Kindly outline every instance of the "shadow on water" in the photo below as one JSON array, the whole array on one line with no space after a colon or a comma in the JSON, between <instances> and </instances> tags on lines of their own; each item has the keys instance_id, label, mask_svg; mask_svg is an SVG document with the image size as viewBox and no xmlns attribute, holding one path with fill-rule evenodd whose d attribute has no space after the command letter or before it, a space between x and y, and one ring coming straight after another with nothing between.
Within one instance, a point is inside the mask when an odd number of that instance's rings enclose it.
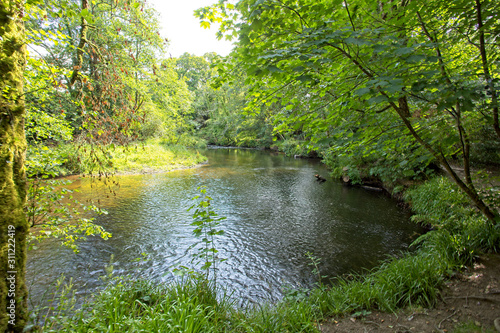
<instances>
[{"instance_id":1,"label":"shadow on water","mask_svg":"<svg viewBox=\"0 0 500 333\"><path fill-rule=\"evenodd\" d=\"M186 210L193 204L191 198L198 194L196 187L204 184L213 198L213 206L219 215L228 217L223 222L224 235L219 237L216 244L222 258L228 259L219 266L218 281L239 299L239 304L268 300L276 300L283 296L283 287L308 287L315 281L306 251L322 259L321 274L329 277L373 267L377 262L406 248L421 229L409 221L409 213L397 207L395 202L382 194L355 188L349 188L330 180L324 183L317 182L313 175L317 173L327 177L328 171L319 162L291 158L263 151L231 149L210 149L204 152L210 163L201 167L162 174L119 176L120 188L116 197L106 198L100 194L103 207L109 211L108 215L99 216L95 221L114 234L107 242L93 237L80 243L78 255L60 246L56 240L48 240L29 253L28 274L33 280L32 297L37 298L62 274L73 280L76 287L82 294L92 292L104 284L100 277L113 254L115 274L129 274L138 267L133 261L144 252L149 254L150 260L143 264L140 276L164 282L170 280L172 267L191 262L189 247L197 240L192 237L191 216ZM75 184L81 191L82 200L89 196L97 196L99 191L90 189L89 180L79 179Z\"/></svg>"}]
</instances>

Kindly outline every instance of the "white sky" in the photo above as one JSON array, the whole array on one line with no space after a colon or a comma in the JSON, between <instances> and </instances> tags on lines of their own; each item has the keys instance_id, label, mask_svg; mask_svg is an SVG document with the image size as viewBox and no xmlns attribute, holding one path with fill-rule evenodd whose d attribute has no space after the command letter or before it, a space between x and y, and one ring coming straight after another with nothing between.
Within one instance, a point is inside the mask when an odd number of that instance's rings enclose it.
<instances>
[{"instance_id":1,"label":"white sky","mask_svg":"<svg viewBox=\"0 0 500 333\"><path fill-rule=\"evenodd\" d=\"M232 47L232 43L224 40L219 41L216 37L217 27L212 25L210 29L204 29L200 27L198 18L194 17L194 10L217 2L217 0L148 0L147 2L157 11L160 13L160 19L161 29L160 33L163 38L168 38L170 42L167 52L173 57L177 57L186 52L200 56L208 52L215 52L223 56L228 55Z\"/></svg>"}]
</instances>

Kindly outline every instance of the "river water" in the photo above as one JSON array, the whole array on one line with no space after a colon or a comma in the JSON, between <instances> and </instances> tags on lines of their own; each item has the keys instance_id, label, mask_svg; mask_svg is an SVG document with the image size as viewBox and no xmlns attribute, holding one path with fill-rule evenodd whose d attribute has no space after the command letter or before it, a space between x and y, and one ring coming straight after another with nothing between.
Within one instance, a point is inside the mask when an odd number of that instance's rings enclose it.
<instances>
[{"instance_id":1,"label":"river water","mask_svg":"<svg viewBox=\"0 0 500 333\"><path fill-rule=\"evenodd\" d=\"M109 214L97 217L95 222L114 235L108 240L90 238L79 243L80 252L76 254L60 246L56 240L46 240L28 254L28 271L32 299L40 298L61 274L71 279L79 293L88 294L103 286L104 267L112 261L115 275L130 274L159 281L172 280L172 269L179 265L188 265L192 258L191 245L198 240L192 234L191 213L186 210L194 203L191 198L198 194L197 187L204 185L213 199L212 208L221 216L227 217L220 226L226 233L217 238L215 245L221 258L228 259L219 265L217 281L237 298L240 305L265 300L274 301L280 299L287 288L309 287L316 282L306 251L321 259L320 270L322 275L331 277L372 267L381 260L405 250L421 229L409 221L409 213L399 208L395 201L380 193L346 186L332 180L322 183L317 182L313 176L317 173L327 178L329 172L317 161L290 158L265 151L223 148L203 151L209 160L208 164L197 168L158 174L119 176L120 188L115 196L108 198L98 190L90 187L90 180L78 179L73 186L81 189L80 198L98 197ZM147 252L148 262L133 261Z\"/></svg>"}]
</instances>

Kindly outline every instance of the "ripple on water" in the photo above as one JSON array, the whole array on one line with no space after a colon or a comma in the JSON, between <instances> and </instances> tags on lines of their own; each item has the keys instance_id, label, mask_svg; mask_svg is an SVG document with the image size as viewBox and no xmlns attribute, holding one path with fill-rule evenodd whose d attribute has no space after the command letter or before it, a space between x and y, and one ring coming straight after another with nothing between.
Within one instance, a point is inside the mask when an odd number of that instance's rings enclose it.
<instances>
[{"instance_id":1,"label":"ripple on water","mask_svg":"<svg viewBox=\"0 0 500 333\"><path fill-rule=\"evenodd\" d=\"M170 281L172 268L181 265L189 265L192 259L192 244L200 240L192 237L191 214L186 211L193 203L191 198L198 194L196 187L204 184L213 198L213 207L222 216L228 217L221 226L226 233L217 239L216 245L222 258L228 259L218 266L218 282L238 299L239 305L264 299L276 300L282 297L285 287L310 287L315 281L306 251L323 260L320 265L321 275L333 276L372 267L377 261L407 248L411 235L421 230L410 222L408 214L397 207L396 203L380 194L354 188L347 188L330 180L322 184L315 181L314 174L328 175L324 167L313 161L289 158L254 150L218 149L206 151L210 164L200 168L153 175L125 176L119 178L121 188L117 197L103 198L102 203L110 214L96 218L96 222L114 234L107 242L93 237L81 243L79 255L58 247L58 242L51 239L29 253L28 274L34 282L32 289L33 298L39 296L62 274L72 278L76 287L88 293L104 285L101 277L113 254L113 265L117 274L132 274L140 267L142 276L160 281ZM79 184L82 198L96 195L83 180ZM138 265L133 259L141 257L141 253L147 253L149 260Z\"/></svg>"}]
</instances>

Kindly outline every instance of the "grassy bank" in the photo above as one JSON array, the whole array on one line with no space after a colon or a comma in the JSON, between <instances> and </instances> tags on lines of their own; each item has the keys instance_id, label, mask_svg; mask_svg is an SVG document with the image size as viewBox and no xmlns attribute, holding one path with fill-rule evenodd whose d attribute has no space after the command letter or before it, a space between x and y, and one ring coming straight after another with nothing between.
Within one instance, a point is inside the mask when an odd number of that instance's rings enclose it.
<instances>
[{"instance_id":1,"label":"grassy bank","mask_svg":"<svg viewBox=\"0 0 500 333\"><path fill-rule=\"evenodd\" d=\"M111 166L114 172L119 173L125 173L162 172L191 167L195 166L206 161L206 157L203 156L196 151L190 150L183 146L169 145L163 143L157 139L141 143L137 143L130 146L122 147L115 147L110 149L109 153L111 160Z\"/></svg>"},{"instance_id":2,"label":"grassy bank","mask_svg":"<svg viewBox=\"0 0 500 333\"><path fill-rule=\"evenodd\" d=\"M500 251L500 229L488 229L486 221L469 206L465 197L445 178L438 177L407 191L405 197L415 211L414 220L431 225L433 230L420 238L414 245L418 249L382 263L379 267L362 275L339 278L330 285L318 284L316 288L308 291L292 291L278 304L263 304L243 309L234 307L228 297L217 295L217 289L209 282L201 279L184 281L173 284L157 284L147 281L122 279L110 284L106 289L98 294L81 309L76 311L69 305L63 306L59 314L46 321L45 332L223 332L317 332L319 323L325 318L349 314L356 316L371 310L395 311L399 308L411 306L431 307L436 303L442 283L455 271L472 263L477 255L484 251Z\"/></svg>"},{"instance_id":3,"label":"grassy bank","mask_svg":"<svg viewBox=\"0 0 500 333\"><path fill-rule=\"evenodd\" d=\"M31 174L49 174L53 176L63 176L73 174L93 174L106 172L119 173L142 173L163 172L195 166L206 161L205 157L198 152L179 145L166 144L160 139L151 139L147 141L131 143L125 146L112 145L98 146L92 146L85 144L66 143L55 146L31 146L28 151L27 160L27 166Z\"/></svg>"}]
</instances>

